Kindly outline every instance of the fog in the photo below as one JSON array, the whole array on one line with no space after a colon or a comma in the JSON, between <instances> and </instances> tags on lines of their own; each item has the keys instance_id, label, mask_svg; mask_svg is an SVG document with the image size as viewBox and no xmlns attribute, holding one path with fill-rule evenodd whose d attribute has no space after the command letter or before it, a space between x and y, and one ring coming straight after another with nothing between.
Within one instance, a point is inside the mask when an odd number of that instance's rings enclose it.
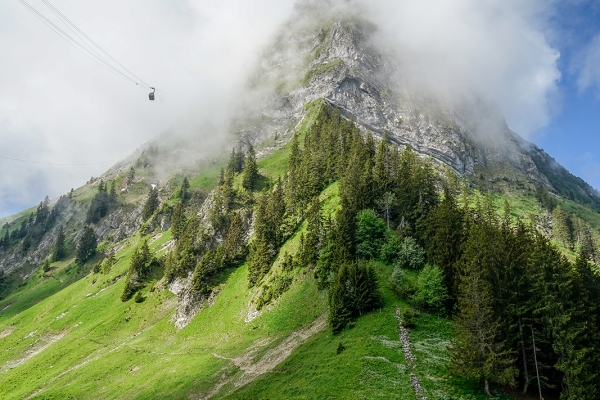
<instances>
[{"instance_id":1,"label":"fog","mask_svg":"<svg viewBox=\"0 0 600 400\"><path fill-rule=\"evenodd\" d=\"M198 135L200 141L210 142L222 137L235 103L260 53L293 9L294 0L221 1L217 2L178 0L133 0L125 2L113 0L51 0L55 6L116 59L150 85L157 88L156 101L148 101L149 88L134 84L102 68L59 37L16 0L0 4L0 156L49 163L95 165L64 166L27 163L0 159L0 217L38 203L46 194L56 197L100 174L144 143L167 130ZM559 52L549 44L548 20L552 15L552 2L537 0L508 1L504 0L364 0L329 2L339 8L361 6L364 14L379 26L378 41L396 55L407 85L446 98L477 97L496 104L512 129L526 136L550 121L560 72L557 67ZM30 4L58 25L59 21L40 0L29 0ZM592 82L595 74L581 82ZM202 129L209 124L215 129Z\"/></svg>"}]
</instances>

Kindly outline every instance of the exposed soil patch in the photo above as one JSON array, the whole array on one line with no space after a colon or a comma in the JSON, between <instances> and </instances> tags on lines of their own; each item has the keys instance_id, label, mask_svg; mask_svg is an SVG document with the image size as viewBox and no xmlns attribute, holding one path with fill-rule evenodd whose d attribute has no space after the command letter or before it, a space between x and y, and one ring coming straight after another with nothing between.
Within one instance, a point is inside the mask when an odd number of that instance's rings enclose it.
<instances>
[{"instance_id":1,"label":"exposed soil patch","mask_svg":"<svg viewBox=\"0 0 600 400\"><path fill-rule=\"evenodd\" d=\"M318 318L310 325L292 333L287 337L278 345L268 350L263 357L256 361L254 359L256 354L260 348L267 346L259 343L253 346L247 352L236 358L229 358L213 353L215 357L228 360L243 371L242 375L236 378L233 377L227 378L223 375L216 386L207 394L200 398L207 399L214 395L225 385L229 383L233 383L234 388L239 388L253 381L261 375L271 371L278 365L288 358L295 349L317 333L326 328L327 324L326 313Z\"/></svg>"},{"instance_id":2,"label":"exposed soil patch","mask_svg":"<svg viewBox=\"0 0 600 400\"><path fill-rule=\"evenodd\" d=\"M14 332L14 328L10 327L9 327L0 332L0 339L4 338L8 336Z\"/></svg>"},{"instance_id":3,"label":"exposed soil patch","mask_svg":"<svg viewBox=\"0 0 600 400\"><path fill-rule=\"evenodd\" d=\"M24 352L24 354L20 357L9 361L4 364L0 370L0 374L17 367L21 365L30 359L43 351L54 343L63 338L66 333L62 332L57 334L52 335L48 335L42 338L32 346Z\"/></svg>"}]
</instances>

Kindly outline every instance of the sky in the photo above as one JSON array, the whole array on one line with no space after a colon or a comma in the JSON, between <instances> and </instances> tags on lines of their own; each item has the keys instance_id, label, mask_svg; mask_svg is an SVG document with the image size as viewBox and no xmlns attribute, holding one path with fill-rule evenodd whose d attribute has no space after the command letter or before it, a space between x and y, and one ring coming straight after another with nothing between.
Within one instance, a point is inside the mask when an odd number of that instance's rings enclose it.
<instances>
[{"instance_id":1,"label":"sky","mask_svg":"<svg viewBox=\"0 0 600 400\"><path fill-rule=\"evenodd\" d=\"M52 199L100 174L157 135L169 129L199 133L208 140L222 132L201 130L208 123L225 121L258 56L293 9L294 0L217 1L197 0L25 0L33 7L71 36L75 35L47 6L54 6L105 51L134 74L134 83L102 67L57 35L17 0L0 1L0 218L36 204L48 194ZM471 91L496 103L512 129L542 148L573 173L600 189L600 2L580 0L362 0L369 16L380 28L380 35L400 56L403 68L438 88ZM148 101L148 86L157 87L155 102ZM1 157L16 158L37 163L10 160Z\"/></svg>"}]
</instances>

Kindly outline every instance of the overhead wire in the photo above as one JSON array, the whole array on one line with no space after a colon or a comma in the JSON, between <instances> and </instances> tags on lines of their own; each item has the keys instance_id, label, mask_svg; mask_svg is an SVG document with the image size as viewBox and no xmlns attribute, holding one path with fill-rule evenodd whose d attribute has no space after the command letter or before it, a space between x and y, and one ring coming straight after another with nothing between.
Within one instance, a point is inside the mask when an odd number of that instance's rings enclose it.
<instances>
[{"instance_id":1,"label":"overhead wire","mask_svg":"<svg viewBox=\"0 0 600 400\"><path fill-rule=\"evenodd\" d=\"M0 159L4 159L9 160L23 162L27 163L47 165L66 166L88 166L106 164L113 161L108 161L93 163L56 163L36 161L9 157L4 156L0 155Z\"/></svg>"},{"instance_id":2,"label":"overhead wire","mask_svg":"<svg viewBox=\"0 0 600 400\"><path fill-rule=\"evenodd\" d=\"M41 0L54 14L66 24L74 29L82 35L99 50L107 56L118 65L139 81L148 87L151 88L149 84L142 80L142 79L127 68L117 60L99 45L84 32L78 27L67 17L62 13L47 0Z\"/></svg>"},{"instance_id":3,"label":"overhead wire","mask_svg":"<svg viewBox=\"0 0 600 400\"><path fill-rule=\"evenodd\" d=\"M98 64L113 73L137 85L139 84L133 79L117 69L100 56L90 50L72 37L67 33L47 18L32 6L24 0L17 0L29 11L48 26L62 38L78 50Z\"/></svg>"}]
</instances>

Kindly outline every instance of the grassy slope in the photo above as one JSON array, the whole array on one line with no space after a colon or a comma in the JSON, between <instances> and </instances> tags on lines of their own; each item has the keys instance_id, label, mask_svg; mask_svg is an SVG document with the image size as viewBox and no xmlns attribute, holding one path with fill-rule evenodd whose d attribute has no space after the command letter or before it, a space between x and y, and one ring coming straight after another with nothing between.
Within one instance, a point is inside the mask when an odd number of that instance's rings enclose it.
<instances>
[{"instance_id":1,"label":"grassy slope","mask_svg":"<svg viewBox=\"0 0 600 400\"><path fill-rule=\"evenodd\" d=\"M224 272L219 294L213 307L206 306L185 329L177 331L170 320L176 304L176 296L166 290L152 290L153 281L142 291L146 299L143 303L121 302L119 298L125 279L115 280L127 270L130 257L140 238L130 238L130 244L118 253L119 261L107 275L89 275L39 303L29 302L46 290L54 290L62 274L67 274L67 262L51 272L56 278L37 279L12 296L13 304L0 314L0 377L0 399L23 398L34 394L39 398L184 398L210 392L223 377L234 380L242 375L242 371L228 360L216 357L238 357L260 344L256 358L278 344L292 332L304 326L326 312L326 293L317 289L310 271L299 270L290 289L251 322L244 322L253 292L247 289L247 270L245 266ZM225 384L215 397L246 398L413 398L399 341L394 315L396 306L406 306L387 286L392 269L388 266L377 265L385 301L382 310L361 317L353 328L334 336L326 329L311 338L271 372L236 390L231 382ZM421 313L416 319L417 327L411 332L418 368L416 372L431 398L485 398L472 382L458 382L450 379L446 367L447 361L446 346L452 338L449 320ZM290 145L260 161L261 174L274 179L284 173ZM337 183L324 190L322 199L325 211L330 214L338 207ZM192 186L210 188L218 176L218 166L191 180ZM297 249L302 226L281 251ZM150 243L155 251L171 237L169 231ZM348 348L338 356L335 351L340 341ZM308 120L300 126L301 132L309 124ZM522 209L530 209L526 200ZM18 365L13 362L20 359L25 361Z\"/></svg>"}]
</instances>

